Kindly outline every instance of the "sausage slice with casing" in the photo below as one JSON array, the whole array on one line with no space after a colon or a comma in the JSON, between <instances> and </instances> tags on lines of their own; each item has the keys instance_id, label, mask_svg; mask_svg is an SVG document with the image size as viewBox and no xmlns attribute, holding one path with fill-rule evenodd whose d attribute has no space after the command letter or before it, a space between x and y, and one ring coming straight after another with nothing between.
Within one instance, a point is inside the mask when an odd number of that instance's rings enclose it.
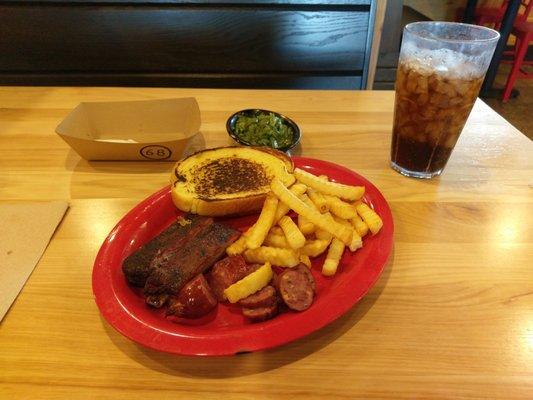
<instances>
[{"instance_id":1,"label":"sausage slice with casing","mask_svg":"<svg viewBox=\"0 0 533 400\"><path fill-rule=\"evenodd\" d=\"M283 271L276 280L280 295L284 303L291 309L295 311L302 311L308 309L311 305L313 301L316 288L316 283L308 267L300 263L297 267Z\"/></svg>"},{"instance_id":2,"label":"sausage slice with casing","mask_svg":"<svg viewBox=\"0 0 533 400\"><path fill-rule=\"evenodd\" d=\"M169 306L165 315L172 315L184 318L197 318L205 315L217 306L218 303L212 291L203 274L199 274L185 285L180 291L177 296L172 296L169 302Z\"/></svg>"},{"instance_id":3,"label":"sausage slice with casing","mask_svg":"<svg viewBox=\"0 0 533 400\"><path fill-rule=\"evenodd\" d=\"M278 313L278 307L277 302L269 306L254 308L242 308L242 312L244 316L248 318L254 322L264 321L273 317Z\"/></svg>"},{"instance_id":4,"label":"sausage slice with casing","mask_svg":"<svg viewBox=\"0 0 533 400\"><path fill-rule=\"evenodd\" d=\"M277 303L277 296L275 288L269 285L259 291L245 298L240 300L239 303L243 308L254 308L269 307Z\"/></svg>"}]
</instances>

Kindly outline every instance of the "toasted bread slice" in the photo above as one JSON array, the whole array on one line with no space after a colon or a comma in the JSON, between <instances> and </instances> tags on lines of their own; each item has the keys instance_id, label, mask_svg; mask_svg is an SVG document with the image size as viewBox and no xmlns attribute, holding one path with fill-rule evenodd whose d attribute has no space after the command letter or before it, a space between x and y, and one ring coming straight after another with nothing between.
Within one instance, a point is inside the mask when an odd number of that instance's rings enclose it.
<instances>
[{"instance_id":1,"label":"toasted bread slice","mask_svg":"<svg viewBox=\"0 0 533 400\"><path fill-rule=\"evenodd\" d=\"M261 209L266 195L270 190L270 183L273 177L278 177L287 187L295 181L293 174L293 164L291 158L282 152L262 147L223 147L200 151L178 162L174 167L171 178L173 202L180 210L206 216L243 215L255 212Z\"/></svg>"}]
</instances>

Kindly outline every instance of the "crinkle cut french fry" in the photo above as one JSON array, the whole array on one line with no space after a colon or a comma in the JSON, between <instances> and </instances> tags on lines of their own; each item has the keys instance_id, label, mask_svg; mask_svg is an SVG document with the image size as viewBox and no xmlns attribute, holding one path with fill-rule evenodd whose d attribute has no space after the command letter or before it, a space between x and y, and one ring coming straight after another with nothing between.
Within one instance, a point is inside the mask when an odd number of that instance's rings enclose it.
<instances>
[{"instance_id":1,"label":"crinkle cut french fry","mask_svg":"<svg viewBox=\"0 0 533 400\"><path fill-rule=\"evenodd\" d=\"M329 177L326 175L319 175L318 178L325 181L329 181Z\"/></svg>"},{"instance_id":2,"label":"crinkle cut french fry","mask_svg":"<svg viewBox=\"0 0 533 400\"><path fill-rule=\"evenodd\" d=\"M238 239L225 249L228 256L236 255L240 254L246 250L246 242L247 238L243 235L241 235Z\"/></svg>"},{"instance_id":3,"label":"crinkle cut french fry","mask_svg":"<svg viewBox=\"0 0 533 400\"><path fill-rule=\"evenodd\" d=\"M352 239L348 246L351 251L354 251L362 247L362 241L360 237L355 229L350 222L344 219L337 216L332 216L330 212L323 214L327 219L333 222L339 223L339 224L344 226L352 231ZM325 235L322 235L323 238L326 238Z\"/></svg>"},{"instance_id":4,"label":"crinkle cut french fry","mask_svg":"<svg viewBox=\"0 0 533 400\"><path fill-rule=\"evenodd\" d=\"M306 255L310 257L316 257L323 253L327 248L331 242L331 238L328 240L322 240L320 239L308 241L300 250L300 254Z\"/></svg>"},{"instance_id":5,"label":"crinkle cut french fry","mask_svg":"<svg viewBox=\"0 0 533 400\"><path fill-rule=\"evenodd\" d=\"M300 254L300 262L307 266L309 268L311 268L311 261L308 255Z\"/></svg>"},{"instance_id":6,"label":"crinkle cut french fry","mask_svg":"<svg viewBox=\"0 0 533 400\"><path fill-rule=\"evenodd\" d=\"M253 228L253 224L252 227L248 228L247 231L243 232L239 238L229 246L226 249L226 253L231 256L231 255L235 255L243 253L246 249L246 243L248 235L250 234Z\"/></svg>"},{"instance_id":7,"label":"crinkle cut french fry","mask_svg":"<svg viewBox=\"0 0 533 400\"><path fill-rule=\"evenodd\" d=\"M338 238L346 244L350 244L352 239L352 230L335 222L332 224L320 213L306 205L296 196L288 190L278 178L274 178L271 183L271 190L281 201L287 205L298 214L302 215L316 226L329 232L334 236Z\"/></svg>"},{"instance_id":8,"label":"crinkle cut french fry","mask_svg":"<svg viewBox=\"0 0 533 400\"><path fill-rule=\"evenodd\" d=\"M291 249L269 247L267 246L262 246L255 249L246 249L243 255L245 259L248 263L262 263L269 262L273 265L284 267L293 267L299 264L299 254L295 251Z\"/></svg>"},{"instance_id":9,"label":"crinkle cut french fry","mask_svg":"<svg viewBox=\"0 0 533 400\"><path fill-rule=\"evenodd\" d=\"M382 220L377 213L366 204L364 203L359 203L356 207L357 212L361 217L367 225L371 232L374 234L378 233L381 228L382 228L383 224Z\"/></svg>"},{"instance_id":10,"label":"crinkle cut french fry","mask_svg":"<svg viewBox=\"0 0 533 400\"><path fill-rule=\"evenodd\" d=\"M266 262L266 263L250 274L230 286L224 290L224 294L230 303L235 303L241 299L245 298L254 293L260 290L270 282L273 276L273 272L270 263Z\"/></svg>"},{"instance_id":11,"label":"crinkle cut french fry","mask_svg":"<svg viewBox=\"0 0 533 400\"><path fill-rule=\"evenodd\" d=\"M329 211L329 205L327 201L324 197L323 194L309 187L307 190L307 193L310 199L313 203L320 213L324 213L328 211Z\"/></svg>"},{"instance_id":12,"label":"crinkle cut french fry","mask_svg":"<svg viewBox=\"0 0 533 400\"><path fill-rule=\"evenodd\" d=\"M323 214L324 218L329 222L327 223L333 224L337 223L336 219L334 219L334 218L330 212L327 212Z\"/></svg>"},{"instance_id":13,"label":"crinkle cut french fry","mask_svg":"<svg viewBox=\"0 0 533 400\"><path fill-rule=\"evenodd\" d=\"M278 223L284 232L287 241L291 247L296 250L304 246L306 241L305 237L291 218L287 216L283 216Z\"/></svg>"},{"instance_id":14,"label":"crinkle cut french fry","mask_svg":"<svg viewBox=\"0 0 533 400\"><path fill-rule=\"evenodd\" d=\"M359 215L358 215L351 219L351 222L360 237L364 237L368 232L368 228L367 224L363 221Z\"/></svg>"},{"instance_id":15,"label":"crinkle cut french fry","mask_svg":"<svg viewBox=\"0 0 533 400\"><path fill-rule=\"evenodd\" d=\"M312 223L305 219L306 218L298 214L297 221L298 228L304 236L308 236L315 232L315 227Z\"/></svg>"},{"instance_id":16,"label":"crinkle cut french fry","mask_svg":"<svg viewBox=\"0 0 533 400\"><path fill-rule=\"evenodd\" d=\"M343 243L339 240L334 237L329 247L327 255L322 268L322 274L326 276L330 276L335 274L336 272L345 247Z\"/></svg>"},{"instance_id":17,"label":"crinkle cut french fry","mask_svg":"<svg viewBox=\"0 0 533 400\"><path fill-rule=\"evenodd\" d=\"M264 243L266 246L282 248L290 248L290 246L286 239L284 235L280 235L270 232L265 239Z\"/></svg>"},{"instance_id":18,"label":"crinkle cut french fry","mask_svg":"<svg viewBox=\"0 0 533 400\"><path fill-rule=\"evenodd\" d=\"M280 226L275 225L277 226L273 226L270 230L270 233L277 235L285 236L284 235L284 233Z\"/></svg>"},{"instance_id":19,"label":"crinkle cut french fry","mask_svg":"<svg viewBox=\"0 0 533 400\"><path fill-rule=\"evenodd\" d=\"M332 195L347 200L359 200L364 194L365 186L353 186L322 180L316 176L308 172L298 168L293 171L298 181L306 185L310 188L314 189L324 194Z\"/></svg>"},{"instance_id":20,"label":"crinkle cut french fry","mask_svg":"<svg viewBox=\"0 0 533 400\"><path fill-rule=\"evenodd\" d=\"M313 208L320 212L320 211L316 205L312 202L308 195L309 194L303 194L298 196L298 198L304 202L308 207Z\"/></svg>"},{"instance_id":21,"label":"crinkle cut french fry","mask_svg":"<svg viewBox=\"0 0 533 400\"><path fill-rule=\"evenodd\" d=\"M330 241L332 237L332 234L322 229L316 229L315 231L315 235L317 239L326 240Z\"/></svg>"},{"instance_id":22,"label":"crinkle cut french fry","mask_svg":"<svg viewBox=\"0 0 533 400\"><path fill-rule=\"evenodd\" d=\"M328 203L329 207L329 211L333 214L341 218L345 219L349 219L354 217L357 215L357 211L353 205L348 203L341 200L337 197L328 195L323 195Z\"/></svg>"},{"instance_id":23,"label":"crinkle cut french fry","mask_svg":"<svg viewBox=\"0 0 533 400\"><path fill-rule=\"evenodd\" d=\"M266 197L262 210L258 219L251 231L246 240L246 246L250 249L258 248L263 242L274 222L274 219L279 201L275 196L269 193Z\"/></svg>"},{"instance_id":24,"label":"crinkle cut french fry","mask_svg":"<svg viewBox=\"0 0 533 400\"><path fill-rule=\"evenodd\" d=\"M363 246L362 240L356 230L350 222L344 219L338 217L334 217L335 221L353 230L352 242L351 242L348 246L351 252L355 251Z\"/></svg>"},{"instance_id":25,"label":"crinkle cut french fry","mask_svg":"<svg viewBox=\"0 0 533 400\"><path fill-rule=\"evenodd\" d=\"M291 192L298 196L306 193L307 187L305 184L301 183L295 183L289 187L288 188Z\"/></svg>"},{"instance_id":26,"label":"crinkle cut french fry","mask_svg":"<svg viewBox=\"0 0 533 400\"><path fill-rule=\"evenodd\" d=\"M314 224L313 224L304 217L300 215L298 215L298 226L301 232L306 236L310 235L314 232L316 228ZM304 195L298 196L300 200L302 200L307 206L311 208L315 208L318 212L318 210L315 205L306 194L302 194Z\"/></svg>"},{"instance_id":27,"label":"crinkle cut french fry","mask_svg":"<svg viewBox=\"0 0 533 400\"><path fill-rule=\"evenodd\" d=\"M278 203L278 208L277 208L274 220L274 224L276 224L283 216L287 214L290 209L287 205L281 202ZM289 190L292 193L297 196L303 195L307 191L307 187L303 184L299 183L295 183L297 184L293 184Z\"/></svg>"}]
</instances>

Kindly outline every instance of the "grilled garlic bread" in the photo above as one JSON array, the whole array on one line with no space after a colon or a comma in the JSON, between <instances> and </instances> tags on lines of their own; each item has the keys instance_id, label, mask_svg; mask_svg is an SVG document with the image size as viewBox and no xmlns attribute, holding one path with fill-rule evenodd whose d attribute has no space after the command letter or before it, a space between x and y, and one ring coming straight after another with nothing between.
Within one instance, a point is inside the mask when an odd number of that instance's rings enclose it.
<instances>
[{"instance_id":1,"label":"grilled garlic bread","mask_svg":"<svg viewBox=\"0 0 533 400\"><path fill-rule=\"evenodd\" d=\"M270 182L275 176L287 186L291 185L295 179L293 175L293 164L291 158L284 153L272 149L260 147L223 147L200 151L178 162L173 169L171 179L173 202L180 210L206 216L241 215L259 211L263 204L266 195L270 190Z\"/></svg>"}]
</instances>

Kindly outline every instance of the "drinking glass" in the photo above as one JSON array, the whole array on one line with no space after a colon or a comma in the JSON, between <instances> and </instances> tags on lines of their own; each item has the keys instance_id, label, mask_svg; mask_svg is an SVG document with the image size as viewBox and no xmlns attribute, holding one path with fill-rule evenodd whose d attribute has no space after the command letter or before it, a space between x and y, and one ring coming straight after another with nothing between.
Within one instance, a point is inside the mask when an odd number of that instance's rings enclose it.
<instances>
[{"instance_id":1,"label":"drinking glass","mask_svg":"<svg viewBox=\"0 0 533 400\"><path fill-rule=\"evenodd\" d=\"M391 150L391 167L405 176L420 178L430 178L441 174L458 139L477 97L500 35L497 31L485 27L460 23L442 22L415 22L407 25L404 30L397 74L394 120Z\"/></svg>"}]
</instances>

